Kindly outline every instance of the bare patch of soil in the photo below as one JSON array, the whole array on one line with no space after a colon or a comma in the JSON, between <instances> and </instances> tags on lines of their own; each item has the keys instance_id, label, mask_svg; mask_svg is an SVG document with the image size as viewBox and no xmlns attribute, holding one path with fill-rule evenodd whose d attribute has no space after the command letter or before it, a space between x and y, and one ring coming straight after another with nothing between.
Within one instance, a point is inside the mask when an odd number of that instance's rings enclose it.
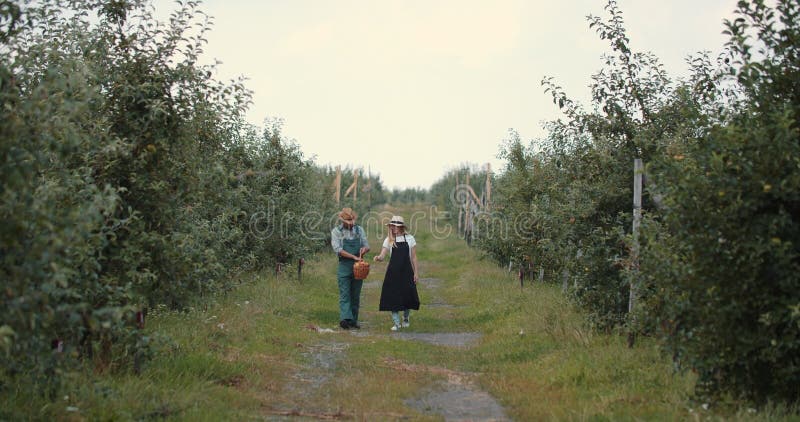
<instances>
[{"instance_id":1,"label":"bare patch of soil","mask_svg":"<svg viewBox=\"0 0 800 422\"><path fill-rule=\"evenodd\" d=\"M347 419L352 419L352 415L344 415L339 409L331 408L330 396L325 387L332 379L334 373L338 363L346 357L346 350L350 345L346 343L331 341L310 346L302 354L308 361L295 372L282 392L285 401L281 400L284 404L277 404L264 409L264 413L271 416L267 420L295 420L305 418L328 420Z\"/></svg>"},{"instance_id":2,"label":"bare patch of soil","mask_svg":"<svg viewBox=\"0 0 800 422\"><path fill-rule=\"evenodd\" d=\"M506 421L511 420L506 416L502 407L492 396L472 385L460 385L449 383L441 383L439 388L426 392L417 398L406 400L406 405L423 413L442 416L445 421Z\"/></svg>"},{"instance_id":3,"label":"bare patch of soil","mask_svg":"<svg viewBox=\"0 0 800 422\"><path fill-rule=\"evenodd\" d=\"M510 421L502 407L492 396L478 388L474 381L475 374L464 373L439 367L421 365L407 364L395 359L388 358L383 361L388 366L399 371L422 372L446 376L446 381L441 382L431 389L412 399L404 400L406 405L425 414L442 416L446 421Z\"/></svg>"},{"instance_id":4,"label":"bare patch of soil","mask_svg":"<svg viewBox=\"0 0 800 422\"><path fill-rule=\"evenodd\" d=\"M307 395L310 390L319 390L331 377L338 362L345 357L345 350L349 347L348 343L329 342L310 346L308 351L302 354L311 361L293 376L298 385L302 386L302 392Z\"/></svg>"}]
</instances>

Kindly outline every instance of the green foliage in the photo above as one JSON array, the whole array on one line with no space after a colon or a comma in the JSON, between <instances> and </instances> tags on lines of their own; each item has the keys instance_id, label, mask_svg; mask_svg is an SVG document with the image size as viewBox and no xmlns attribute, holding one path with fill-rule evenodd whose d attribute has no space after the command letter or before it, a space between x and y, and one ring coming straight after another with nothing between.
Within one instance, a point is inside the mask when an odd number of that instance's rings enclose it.
<instances>
[{"instance_id":1,"label":"green foliage","mask_svg":"<svg viewBox=\"0 0 800 422\"><path fill-rule=\"evenodd\" d=\"M608 41L613 53L604 57L605 67L592 77L592 111L587 111L570 99L552 79L546 78L542 83L568 119L548 123L548 138L526 147L513 131L499 155L508 162L505 171L497 180L494 201L498 206L492 217L504 226L504 236L489 236L478 241L503 264L514 263L521 267L545 268L551 280L562 281L565 273L570 280L571 296L587 309L596 327L608 329L626 322L628 295L628 279L624 271L628 248L626 238L631 232L632 165L634 158L649 159L656 151L659 137L667 136L676 130L672 120L660 114L672 92L671 84L654 55L631 52L620 12L614 2L608 2L609 18L589 17L590 26L596 29L600 38Z\"/></svg>"},{"instance_id":2,"label":"green foliage","mask_svg":"<svg viewBox=\"0 0 800 422\"><path fill-rule=\"evenodd\" d=\"M212 79L212 68L196 64L209 25L192 1L180 7L165 25L154 20L145 1L119 1L107 3L47 1L0 8L0 198L0 257L4 282L0 296L0 389L20 376L45 393L56 394L61 378L82 364L93 364L97 370L139 369L151 353L152 339L137 329L137 313L162 304L177 309L229 290L240 272L301 258L326 245L316 229L324 216L308 215L309 210L326 211L327 191L318 184L320 170L302 156L298 146L282 137L279 122L269 122L263 132L242 121L250 95L239 80L223 84Z\"/></svg>"},{"instance_id":3,"label":"green foliage","mask_svg":"<svg viewBox=\"0 0 800 422\"><path fill-rule=\"evenodd\" d=\"M647 228L652 239L648 244L646 271L648 288L660 294L652 299L650 315L660 327L668 349L682 365L698 371L702 391L711 395L729 394L763 403L768 400L795 402L800 396L800 293L799 260L800 230L796 217L800 214L800 136L798 132L800 68L798 37L800 33L800 8L796 2L779 2L774 10L759 2L739 2L737 19L727 23L732 59L718 71L718 84L725 83L724 75L734 75L737 84L739 107L729 111L730 119L695 141L670 144L670 152L651 164L651 173L658 175L658 191L664 198L664 207ZM754 59L749 52L755 44L762 47L760 58Z\"/></svg>"},{"instance_id":4,"label":"green foliage","mask_svg":"<svg viewBox=\"0 0 800 422\"><path fill-rule=\"evenodd\" d=\"M545 268L557 281L566 273L571 298L587 310L592 325L607 329L624 326L639 333L658 335L678 367L698 372L698 394L718 398L725 395L756 401L797 402L800 385L800 330L797 222L800 173L798 123L800 116L799 7L796 2L778 1L773 8L760 1L739 1L736 20L726 22L727 50L715 64L705 53L689 60L692 72L688 79L672 82L653 55L632 52L616 2L608 1L608 18L589 17L590 25L614 52L605 57L605 67L593 76L591 111L586 111L549 78L542 82L567 119L548 123L549 137L526 147L513 131L500 153L507 165L495 182L493 226L477 243L504 266L510 261L521 267ZM632 183L634 157L647 163L643 204L644 222L639 261L632 260ZM628 313L629 287L635 283L639 295L633 315Z\"/></svg>"}]
</instances>

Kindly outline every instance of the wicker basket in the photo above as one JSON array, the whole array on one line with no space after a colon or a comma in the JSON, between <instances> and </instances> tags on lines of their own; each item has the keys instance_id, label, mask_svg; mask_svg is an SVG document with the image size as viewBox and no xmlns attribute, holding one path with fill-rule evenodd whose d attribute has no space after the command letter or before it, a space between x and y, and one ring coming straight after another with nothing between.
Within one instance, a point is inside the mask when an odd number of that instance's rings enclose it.
<instances>
[{"instance_id":1,"label":"wicker basket","mask_svg":"<svg viewBox=\"0 0 800 422\"><path fill-rule=\"evenodd\" d=\"M353 272L355 280L362 280L366 279L369 273L370 267L369 263L363 260L354 263L353 268Z\"/></svg>"}]
</instances>

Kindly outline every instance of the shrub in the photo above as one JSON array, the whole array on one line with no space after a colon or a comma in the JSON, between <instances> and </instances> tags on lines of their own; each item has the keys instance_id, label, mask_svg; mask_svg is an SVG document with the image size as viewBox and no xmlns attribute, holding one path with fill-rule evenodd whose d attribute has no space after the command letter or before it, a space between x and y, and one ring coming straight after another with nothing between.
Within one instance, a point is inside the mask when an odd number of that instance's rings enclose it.
<instances>
[{"instance_id":1,"label":"shrub","mask_svg":"<svg viewBox=\"0 0 800 422\"><path fill-rule=\"evenodd\" d=\"M162 304L178 309L232 288L236 274L303 256L325 244L304 231L304 213L325 201L314 177L320 172L304 158L296 145L281 136L278 125L267 126L262 134L241 119L250 95L240 82L220 83L211 78L213 68L196 64L208 25L191 1L173 13L168 26L154 20L145 1L120 1L107 3L48 1L0 6L0 198L0 256L4 283L0 298L0 388L23 373L55 395L60 374L92 361L99 370L139 367L151 342L137 327L137 319L150 307ZM253 222L265 212L272 212L270 223L285 229L265 236Z\"/></svg>"},{"instance_id":2,"label":"shrub","mask_svg":"<svg viewBox=\"0 0 800 422\"><path fill-rule=\"evenodd\" d=\"M669 153L652 163L650 172L658 176L657 190L665 199L665 207L649 226L650 237L647 270L650 289L659 293L651 312L661 327L667 348L682 366L698 371L700 392L713 396L728 394L762 403L770 401L796 402L800 394L800 261L798 251L800 228L796 220L800 212L800 89L800 44L800 8L795 1L779 1L774 9L759 1L740 1L737 9L738 19L726 23L731 57L712 79L717 87L732 86L736 107L726 108L727 122L717 125L693 142L674 142ZM760 57L754 58L749 52L757 45L761 47Z\"/></svg>"}]
</instances>

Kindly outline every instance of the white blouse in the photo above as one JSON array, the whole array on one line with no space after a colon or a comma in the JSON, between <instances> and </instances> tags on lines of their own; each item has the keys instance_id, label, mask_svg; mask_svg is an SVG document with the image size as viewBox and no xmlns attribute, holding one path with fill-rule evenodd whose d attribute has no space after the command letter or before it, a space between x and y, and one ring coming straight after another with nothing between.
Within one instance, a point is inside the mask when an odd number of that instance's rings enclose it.
<instances>
[{"instance_id":1,"label":"white blouse","mask_svg":"<svg viewBox=\"0 0 800 422\"><path fill-rule=\"evenodd\" d=\"M401 235L395 238L396 243L400 243L407 242L409 249L410 249L416 246L416 241L412 234ZM383 242L382 247L388 249L391 253L391 248L389 243L389 239L390 238L386 237Z\"/></svg>"}]
</instances>

